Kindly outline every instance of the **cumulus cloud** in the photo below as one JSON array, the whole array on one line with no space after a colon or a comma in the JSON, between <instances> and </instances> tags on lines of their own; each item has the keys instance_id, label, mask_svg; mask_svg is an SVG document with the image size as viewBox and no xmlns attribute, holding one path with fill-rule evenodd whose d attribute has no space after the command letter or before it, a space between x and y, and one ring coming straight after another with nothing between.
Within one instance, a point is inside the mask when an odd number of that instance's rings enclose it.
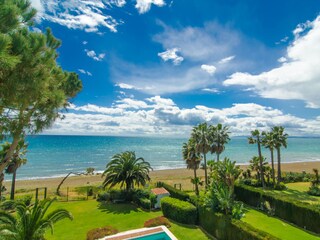
<instances>
[{"instance_id":1,"label":"cumulus cloud","mask_svg":"<svg viewBox=\"0 0 320 240\"><path fill-rule=\"evenodd\" d=\"M141 15L142 14L148 12L150 9L152 4L157 6L160 7L164 6L165 4L164 0L137 0L136 3L135 7Z\"/></svg>"},{"instance_id":2,"label":"cumulus cloud","mask_svg":"<svg viewBox=\"0 0 320 240\"><path fill-rule=\"evenodd\" d=\"M164 52L158 53L158 56L162 58L165 61L172 60L172 61L174 65L178 65L185 59L182 57L177 55L177 52L180 50L177 48L171 48L173 49L168 49Z\"/></svg>"},{"instance_id":3,"label":"cumulus cloud","mask_svg":"<svg viewBox=\"0 0 320 240\"><path fill-rule=\"evenodd\" d=\"M192 126L205 121L211 124L221 123L228 126L233 135L249 135L251 130L257 128L261 130L268 130L273 126L278 125L282 125L291 136L295 135L297 136L301 135L320 136L320 116L314 119L306 119L283 113L281 110L268 107L253 103L242 103L234 104L229 107L220 109L199 105L189 108L180 108L172 99L155 96L142 100L127 98L118 100L110 107L105 107L89 104L82 106L70 105L69 110L65 115L65 119L57 121L51 129L47 133L90 134L124 135L165 136L189 136Z\"/></svg>"},{"instance_id":4,"label":"cumulus cloud","mask_svg":"<svg viewBox=\"0 0 320 240\"><path fill-rule=\"evenodd\" d=\"M299 24L293 32L295 39L287 48L286 57L287 61L282 63L279 67L274 68L268 71L255 75L244 72L237 72L231 75L228 79L223 82L226 86L235 85L249 86L261 96L265 98L288 99L296 99L305 101L307 107L314 108L320 108L320 93L319 95L320 83L319 79L320 77L319 59L320 53L320 15L315 20L307 22L303 24Z\"/></svg>"},{"instance_id":5,"label":"cumulus cloud","mask_svg":"<svg viewBox=\"0 0 320 240\"><path fill-rule=\"evenodd\" d=\"M96 61L102 61L105 56L105 53L103 53L97 54L94 50L90 50L86 49L84 51L86 52L87 56L91 58Z\"/></svg>"},{"instance_id":6,"label":"cumulus cloud","mask_svg":"<svg viewBox=\"0 0 320 240\"><path fill-rule=\"evenodd\" d=\"M216 67L212 65L208 65L205 64L201 65L201 69L210 74L211 75L213 75L216 71Z\"/></svg>"},{"instance_id":7,"label":"cumulus cloud","mask_svg":"<svg viewBox=\"0 0 320 240\"><path fill-rule=\"evenodd\" d=\"M216 94L220 93L219 89L215 88L205 88L201 90L207 92L212 93L218 93Z\"/></svg>"}]
</instances>

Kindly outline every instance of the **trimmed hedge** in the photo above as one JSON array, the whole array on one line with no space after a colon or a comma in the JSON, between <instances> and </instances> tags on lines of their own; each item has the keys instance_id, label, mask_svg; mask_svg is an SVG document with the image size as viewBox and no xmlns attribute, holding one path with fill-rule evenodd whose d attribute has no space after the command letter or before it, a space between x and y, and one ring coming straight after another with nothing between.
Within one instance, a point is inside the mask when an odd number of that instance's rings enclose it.
<instances>
[{"instance_id":1,"label":"trimmed hedge","mask_svg":"<svg viewBox=\"0 0 320 240\"><path fill-rule=\"evenodd\" d=\"M157 182L156 185L156 187L163 187L170 193L170 197L176 198L181 200L184 201L189 201L190 197L188 194L167 184L163 182Z\"/></svg>"},{"instance_id":2,"label":"trimmed hedge","mask_svg":"<svg viewBox=\"0 0 320 240\"><path fill-rule=\"evenodd\" d=\"M279 240L279 238L273 236L263 231L257 229L246 223L239 220L232 219L220 213L215 213L210 209L202 207L204 208L199 208L199 225L208 232L208 233L221 240Z\"/></svg>"},{"instance_id":3,"label":"trimmed hedge","mask_svg":"<svg viewBox=\"0 0 320 240\"><path fill-rule=\"evenodd\" d=\"M237 199L245 203L254 207L258 207L261 203L261 202L268 201L274 210L274 214L278 217L287 221L295 224L300 227L316 233L320 233L320 229L319 225L320 221L320 210L319 206L313 205L306 203L292 200L285 196L276 195L270 192L244 185L236 185L234 190Z\"/></svg>"},{"instance_id":4,"label":"trimmed hedge","mask_svg":"<svg viewBox=\"0 0 320 240\"><path fill-rule=\"evenodd\" d=\"M144 227L154 227L164 225L168 228L172 227L171 226L171 225L168 219L163 216L161 216L147 220L144 224Z\"/></svg>"},{"instance_id":5,"label":"trimmed hedge","mask_svg":"<svg viewBox=\"0 0 320 240\"><path fill-rule=\"evenodd\" d=\"M197 222L197 208L192 204L188 202L182 201L178 199L170 197L165 197L161 199L161 205L162 211L165 217L169 218L178 222L188 224L196 224Z\"/></svg>"}]
</instances>

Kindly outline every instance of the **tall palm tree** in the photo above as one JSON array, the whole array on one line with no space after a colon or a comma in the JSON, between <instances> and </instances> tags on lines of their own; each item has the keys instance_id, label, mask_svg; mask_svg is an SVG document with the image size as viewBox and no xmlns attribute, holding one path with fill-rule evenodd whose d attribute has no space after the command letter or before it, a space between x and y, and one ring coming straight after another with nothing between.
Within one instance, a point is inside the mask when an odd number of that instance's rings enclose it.
<instances>
[{"instance_id":1,"label":"tall palm tree","mask_svg":"<svg viewBox=\"0 0 320 240\"><path fill-rule=\"evenodd\" d=\"M259 130L258 131L257 129L253 131L252 130L250 138L249 136L248 139L249 144L257 144L258 148L259 161L260 169L260 175L261 179L262 187L265 188L264 174L263 163L263 159L261 151L261 143L262 145L261 136Z\"/></svg>"},{"instance_id":2,"label":"tall palm tree","mask_svg":"<svg viewBox=\"0 0 320 240\"><path fill-rule=\"evenodd\" d=\"M191 137L188 141L188 143L184 143L182 152L183 158L186 162L188 170L189 169L193 169L194 173L194 177L193 182L195 185L195 192L198 197L199 194L199 190L198 183L199 185L199 180L197 176L197 170L199 167L201 161L201 157L199 153L198 153L196 149L196 145L193 139Z\"/></svg>"},{"instance_id":3,"label":"tall palm tree","mask_svg":"<svg viewBox=\"0 0 320 240\"><path fill-rule=\"evenodd\" d=\"M275 141L274 134L271 132L262 132L262 145L270 150L271 158L271 163L272 173L271 171L273 183L274 184L276 183L275 178L274 157Z\"/></svg>"},{"instance_id":4,"label":"tall palm tree","mask_svg":"<svg viewBox=\"0 0 320 240\"><path fill-rule=\"evenodd\" d=\"M44 239L44 234L47 229L51 229L51 233L53 234L53 228L55 223L63 219L67 218L71 220L73 219L71 213L66 210L62 209L57 209L51 212L52 213L47 213L48 210L54 200L55 199L50 200L46 199L42 201L36 201L33 207L27 206L23 203L17 203L16 208L16 214L11 215L10 213L3 211L0 212L0 236L4 236L4 239L21 240L40 240Z\"/></svg>"},{"instance_id":5,"label":"tall palm tree","mask_svg":"<svg viewBox=\"0 0 320 240\"><path fill-rule=\"evenodd\" d=\"M278 170L278 173L277 180L279 184L281 181L281 152L280 150L282 146L286 148L287 146L287 142L288 134L284 133L284 127L280 126L276 126L272 128L272 132L275 140L275 147L277 151Z\"/></svg>"},{"instance_id":6,"label":"tall palm tree","mask_svg":"<svg viewBox=\"0 0 320 240\"><path fill-rule=\"evenodd\" d=\"M228 132L229 128L230 127L225 126L223 127L220 123L216 125L218 126L210 126L210 135L212 138L212 142L211 153L216 153L217 157L217 161L219 161L219 157L221 153L225 150L225 144L226 144L230 141L229 134L231 132Z\"/></svg>"},{"instance_id":7,"label":"tall palm tree","mask_svg":"<svg viewBox=\"0 0 320 240\"><path fill-rule=\"evenodd\" d=\"M197 152L202 154L203 156L204 161L205 179L205 185L207 188L208 184L207 167L206 154L209 152L211 144L209 134L209 128L206 122L204 123L202 123L193 128L192 132L191 137L194 141L196 145L196 148Z\"/></svg>"},{"instance_id":8,"label":"tall palm tree","mask_svg":"<svg viewBox=\"0 0 320 240\"><path fill-rule=\"evenodd\" d=\"M150 182L149 171L153 169L151 168L150 164L140 157L136 158L135 152L131 151L126 151L113 156L111 161L106 165L106 169L102 175L102 177L106 176L103 184L104 187L108 186L112 187L120 183L121 189L125 185L126 192L128 192L134 188L134 184L140 185L144 186L148 180Z\"/></svg>"},{"instance_id":9,"label":"tall palm tree","mask_svg":"<svg viewBox=\"0 0 320 240\"><path fill-rule=\"evenodd\" d=\"M14 175L12 177L11 189L10 198L12 200L14 200L15 190L15 186L17 169L22 165L26 164L27 160L25 157L24 159L24 157L26 153L26 149L28 145L25 143L24 138L21 138L13 155L10 162L5 171L6 173Z\"/></svg>"}]
</instances>

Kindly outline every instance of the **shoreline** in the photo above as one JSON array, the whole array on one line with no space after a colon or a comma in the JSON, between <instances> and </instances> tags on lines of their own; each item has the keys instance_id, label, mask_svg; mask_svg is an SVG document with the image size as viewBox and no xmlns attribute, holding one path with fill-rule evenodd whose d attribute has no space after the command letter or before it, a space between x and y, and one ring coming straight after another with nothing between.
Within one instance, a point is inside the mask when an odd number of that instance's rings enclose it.
<instances>
[{"instance_id":1,"label":"shoreline","mask_svg":"<svg viewBox=\"0 0 320 240\"><path fill-rule=\"evenodd\" d=\"M193 177L193 171L185 168L180 168L176 169L155 170L150 172L151 184L153 184L158 181L165 181L170 184L180 183L186 186L190 187L190 178ZM23 189L33 189L37 188L46 187L49 189L55 189L64 177L54 177L52 178L47 178L25 180L16 180L16 190ZM101 174L96 174L94 175L89 175L71 176L66 179L62 187L74 187L94 185L100 185L103 180ZM307 161L305 162L297 162L285 163L281 164L283 172L300 172L305 171L309 173L313 172L313 168L316 168L320 170L320 161ZM11 181L5 181L4 184L8 192L11 186ZM201 168L197 172L200 177L204 177L204 172ZM237 164L243 169L246 169L248 165ZM275 167L277 166L275 163Z\"/></svg>"}]
</instances>

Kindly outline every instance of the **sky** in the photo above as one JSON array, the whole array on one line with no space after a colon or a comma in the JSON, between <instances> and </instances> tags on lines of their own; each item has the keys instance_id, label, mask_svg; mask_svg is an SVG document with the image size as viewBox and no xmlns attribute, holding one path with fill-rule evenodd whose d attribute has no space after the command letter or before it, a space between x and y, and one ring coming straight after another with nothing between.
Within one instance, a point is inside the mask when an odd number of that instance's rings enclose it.
<instances>
[{"instance_id":1,"label":"sky","mask_svg":"<svg viewBox=\"0 0 320 240\"><path fill-rule=\"evenodd\" d=\"M62 41L62 45L58 50L59 54L58 63L66 70L78 73L83 83L83 90L72 100L62 120L57 120L52 127L43 133L48 134L185 137L189 135L192 127L202 122L213 124L221 123L229 127L233 136L245 136L255 129L268 132L272 126L283 125L290 136L320 136L320 0L308 0L308 4L298 0L273 0L267 1L245 0L75 0L64 1L46 0L31 0L32 6L38 10L34 31L44 31L47 27L51 28L55 36Z\"/></svg>"}]
</instances>

